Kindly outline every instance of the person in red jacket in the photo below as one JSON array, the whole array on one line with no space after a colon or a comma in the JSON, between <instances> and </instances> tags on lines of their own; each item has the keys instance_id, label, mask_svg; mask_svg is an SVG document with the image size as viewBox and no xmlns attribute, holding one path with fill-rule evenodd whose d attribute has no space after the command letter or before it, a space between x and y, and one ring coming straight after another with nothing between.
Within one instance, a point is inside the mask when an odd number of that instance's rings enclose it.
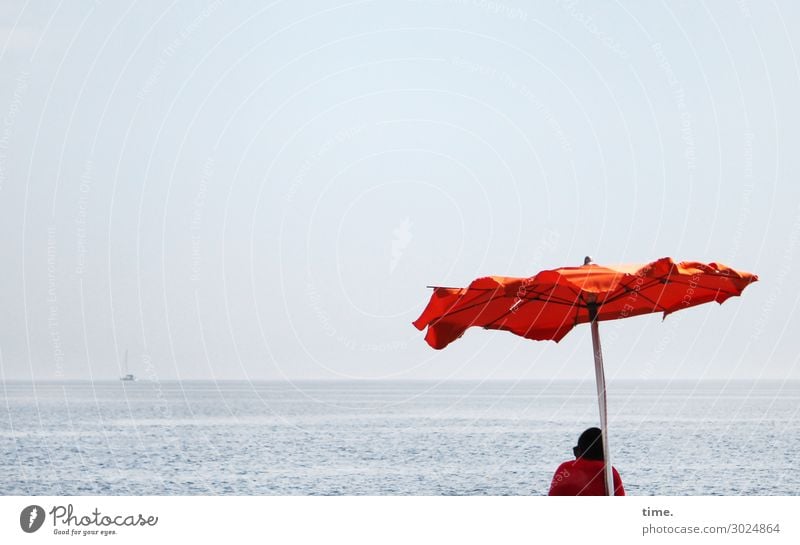
<instances>
[{"instance_id":1,"label":"person in red jacket","mask_svg":"<svg viewBox=\"0 0 800 545\"><path fill-rule=\"evenodd\" d=\"M592 427L584 431L579 438L577 446L573 448L576 459L562 463L555 472L549 491L549 496L599 496L606 495L606 489L603 472L604 468L604 461L601 429ZM621 479L616 469L612 467L615 495L624 497L625 493Z\"/></svg>"}]
</instances>

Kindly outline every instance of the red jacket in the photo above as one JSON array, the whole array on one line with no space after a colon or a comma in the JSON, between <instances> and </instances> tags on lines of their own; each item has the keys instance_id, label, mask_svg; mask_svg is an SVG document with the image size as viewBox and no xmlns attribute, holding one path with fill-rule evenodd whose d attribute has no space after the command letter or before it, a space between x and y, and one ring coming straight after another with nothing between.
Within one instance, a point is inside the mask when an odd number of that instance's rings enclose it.
<instances>
[{"instance_id":1,"label":"red jacket","mask_svg":"<svg viewBox=\"0 0 800 545\"><path fill-rule=\"evenodd\" d=\"M603 461L586 459L580 456L580 458L562 463L555 472L549 492L549 496L599 496L606 495L603 472L604 465ZM621 479L616 469L612 467L615 496L624 496L625 494Z\"/></svg>"}]
</instances>

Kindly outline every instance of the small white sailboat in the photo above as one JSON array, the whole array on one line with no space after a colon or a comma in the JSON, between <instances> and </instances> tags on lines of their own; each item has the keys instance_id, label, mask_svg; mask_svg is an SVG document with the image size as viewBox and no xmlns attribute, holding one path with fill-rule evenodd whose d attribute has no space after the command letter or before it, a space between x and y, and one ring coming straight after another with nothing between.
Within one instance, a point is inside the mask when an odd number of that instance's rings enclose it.
<instances>
[{"instance_id":1,"label":"small white sailboat","mask_svg":"<svg viewBox=\"0 0 800 545\"><path fill-rule=\"evenodd\" d=\"M119 379L122 381L136 381L135 376L129 372L128 363L128 349L126 349L125 354L124 360L125 370L125 374Z\"/></svg>"}]
</instances>

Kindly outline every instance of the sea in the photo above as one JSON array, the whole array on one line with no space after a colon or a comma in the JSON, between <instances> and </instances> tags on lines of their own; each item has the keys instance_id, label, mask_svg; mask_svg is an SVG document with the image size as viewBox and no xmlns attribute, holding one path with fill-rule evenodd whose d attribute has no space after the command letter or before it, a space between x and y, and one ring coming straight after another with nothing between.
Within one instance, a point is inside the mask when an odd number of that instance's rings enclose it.
<instances>
[{"instance_id":1,"label":"sea","mask_svg":"<svg viewBox=\"0 0 800 545\"><path fill-rule=\"evenodd\" d=\"M556 466L570 458L581 430L599 424L595 384L582 381L311 381L140 381L0 382L0 495L546 495ZM608 387L610 452L628 495L798 495L800 483L800 382L738 381L612 381Z\"/></svg>"}]
</instances>

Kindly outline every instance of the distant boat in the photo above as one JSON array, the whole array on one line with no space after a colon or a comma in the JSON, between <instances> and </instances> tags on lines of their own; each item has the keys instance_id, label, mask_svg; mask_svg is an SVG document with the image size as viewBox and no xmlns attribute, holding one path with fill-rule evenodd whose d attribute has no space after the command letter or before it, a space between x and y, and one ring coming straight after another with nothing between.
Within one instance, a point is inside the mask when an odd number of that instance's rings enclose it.
<instances>
[{"instance_id":1,"label":"distant boat","mask_svg":"<svg viewBox=\"0 0 800 545\"><path fill-rule=\"evenodd\" d=\"M136 380L134 375L130 373L129 374L128 363L128 349L126 349L124 358L125 372L126 374L121 377L120 378L121 381L134 381Z\"/></svg>"}]
</instances>

